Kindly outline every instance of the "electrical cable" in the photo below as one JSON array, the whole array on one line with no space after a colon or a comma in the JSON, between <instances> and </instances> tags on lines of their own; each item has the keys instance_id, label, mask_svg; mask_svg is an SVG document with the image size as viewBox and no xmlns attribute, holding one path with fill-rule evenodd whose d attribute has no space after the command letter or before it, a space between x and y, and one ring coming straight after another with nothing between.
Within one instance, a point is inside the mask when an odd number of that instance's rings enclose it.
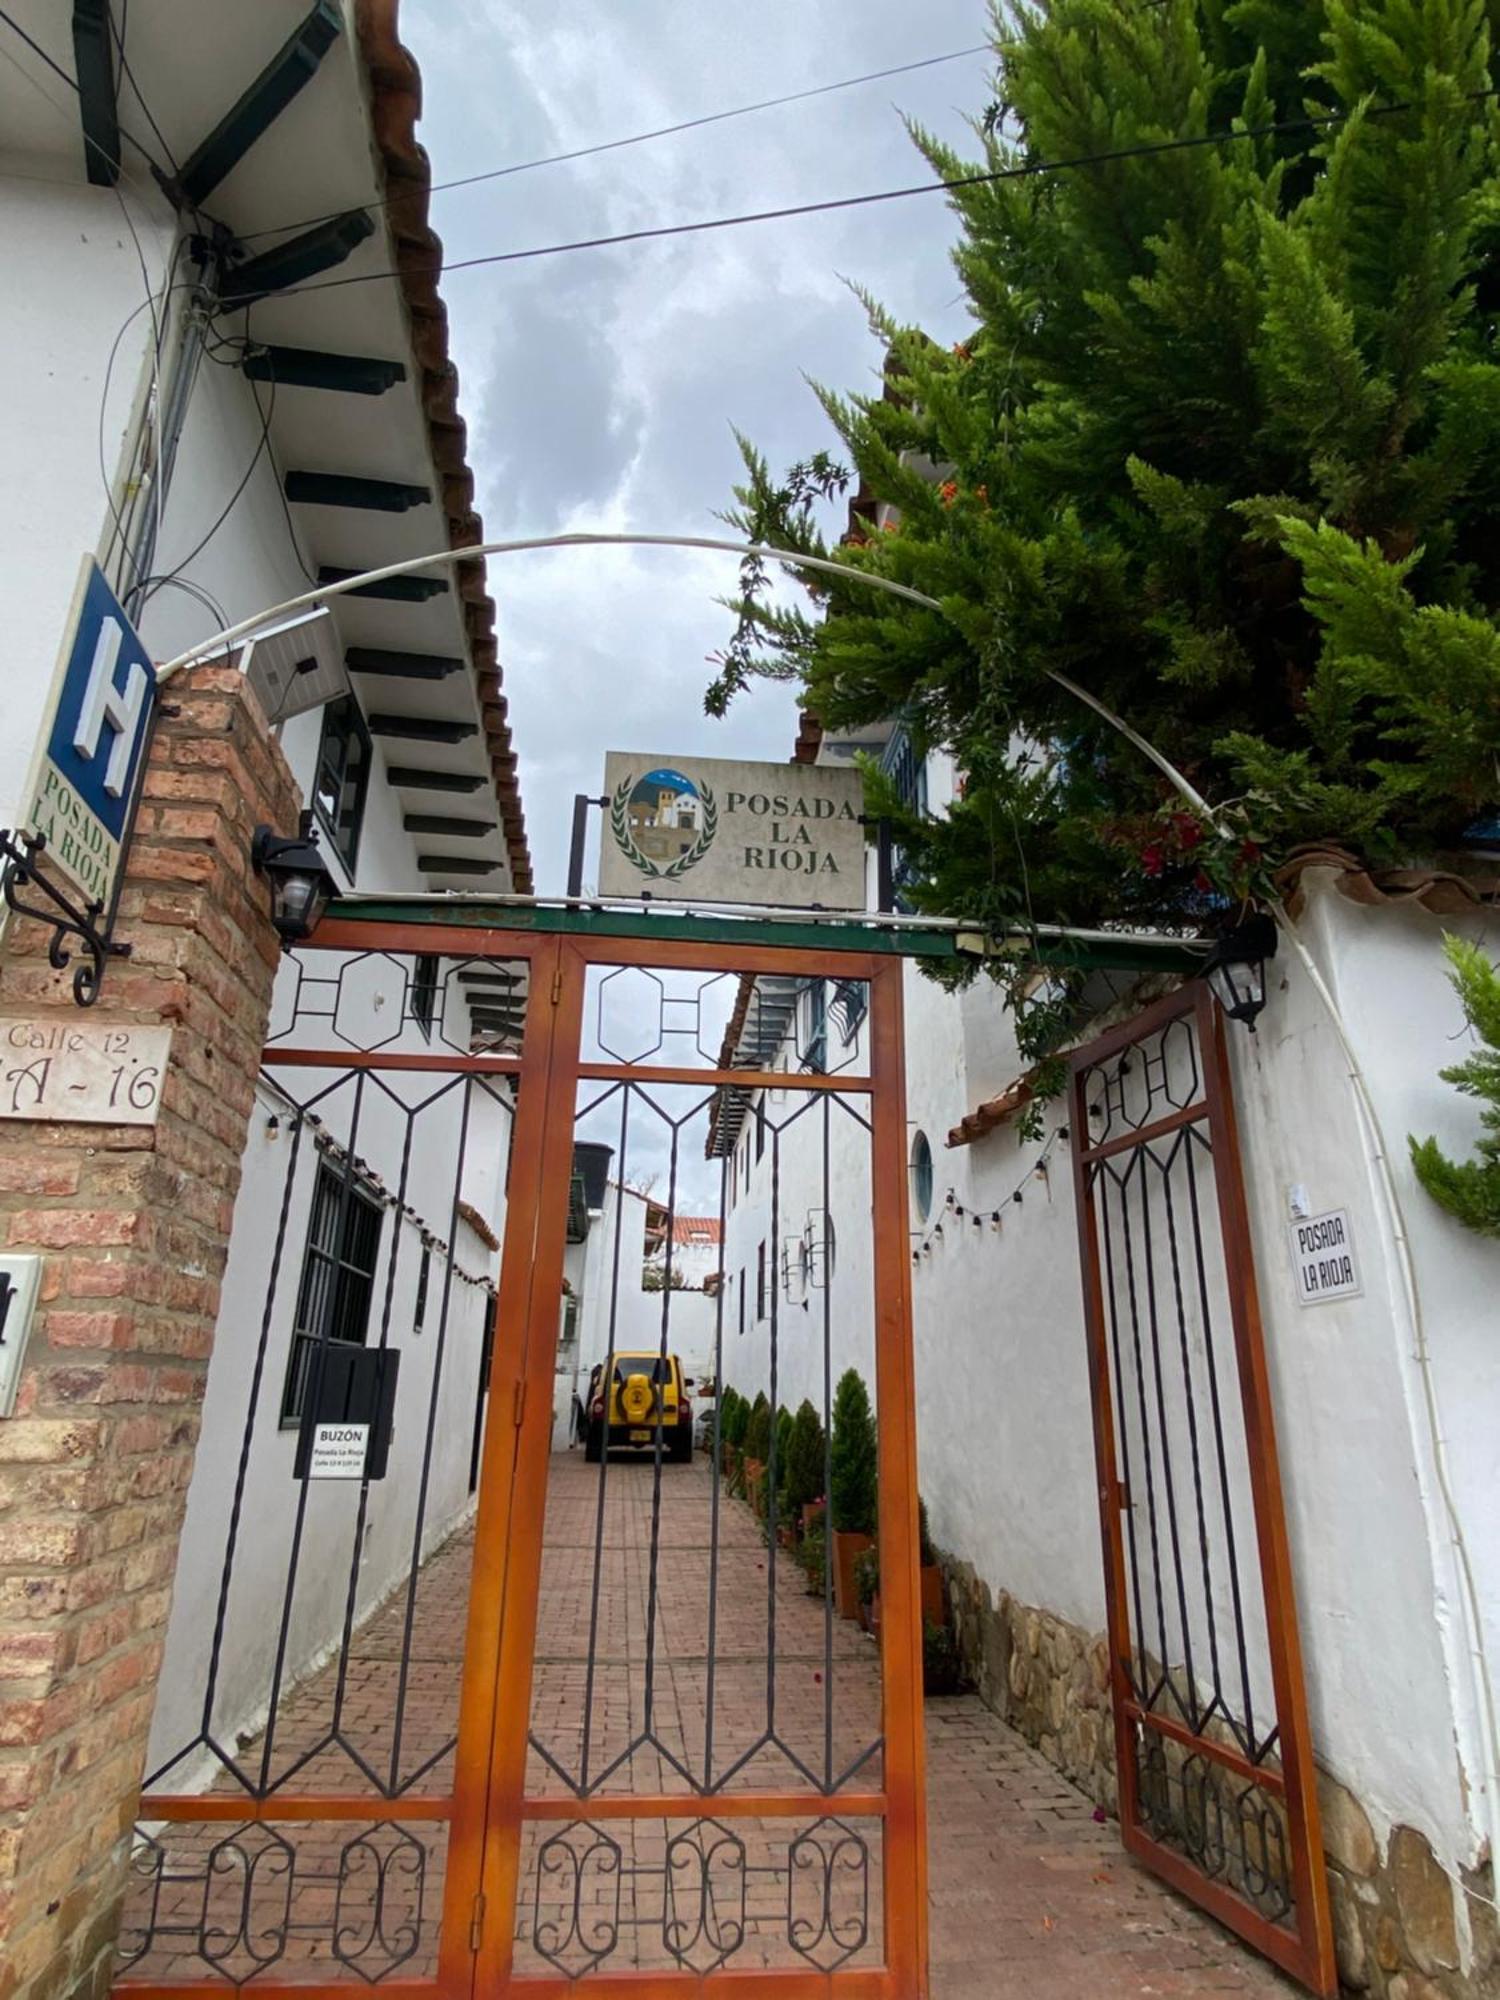
<instances>
[{"instance_id":1,"label":"electrical cable","mask_svg":"<svg viewBox=\"0 0 1500 2000\"><path fill-rule=\"evenodd\" d=\"M227 620L223 608L206 588L190 580L173 575L149 576L136 588L142 590L170 587L191 596L220 621L221 627Z\"/></svg>"},{"instance_id":2,"label":"electrical cable","mask_svg":"<svg viewBox=\"0 0 1500 2000\"><path fill-rule=\"evenodd\" d=\"M1343 111L1268 122L1260 126L1233 128L1173 139L909 185L905 187L690 222L653 226L601 236L447 261L441 276L471 269L524 262L578 251L615 247L638 242L676 238L749 225L866 207L942 192L952 192L1236 142L1320 129L1348 122L1357 113ZM275 296L280 299L402 277L401 269L394 267L280 287ZM1390 116L1416 108L1410 100L1363 109L1367 118ZM1469 101L1480 102L1500 96L1500 87L1472 94Z\"/></svg>"},{"instance_id":3,"label":"electrical cable","mask_svg":"<svg viewBox=\"0 0 1500 2000\"><path fill-rule=\"evenodd\" d=\"M81 97L81 86L4 8L0 6L0 23L10 28L44 63L60 80ZM155 173L166 179L165 172L144 145L121 125L119 135L133 146ZM85 144L91 147L113 170L123 171L119 163L85 131L81 134ZM22 70L30 82L40 88L39 79Z\"/></svg>"},{"instance_id":4,"label":"electrical cable","mask_svg":"<svg viewBox=\"0 0 1500 2000\"><path fill-rule=\"evenodd\" d=\"M626 148L874 82L990 52L990 44L983 44L941 55L926 58L686 120L655 129L432 184L427 193L435 195ZM347 211L335 211L245 234L238 240L251 242L268 235L306 230ZM385 209L404 196L392 195L360 206L368 213Z\"/></svg>"},{"instance_id":5,"label":"electrical cable","mask_svg":"<svg viewBox=\"0 0 1500 2000\"><path fill-rule=\"evenodd\" d=\"M177 581L183 571L202 553L227 520L247 487L263 455L269 447L270 424L275 408L276 386L273 380L269 408L263 408L257 394L254 399L261 426L261 434L249 464L217 517L195 545L165 576L157 580L156 588ZM142 595L141 608L149 601L149 595Z\"/></svg>"},{"instance_id":6,"label":"electrical cable","mask_svg":"<svg viewBox=\"0 0 1500 2000\"><path fill-rule=\"evenodd\" d=\"M156 139L167 157L175 183L180 183L180 169L176 158L146 100L129 62L126 50L126 34L128 26L128 0L124 0L119 26L115 22L113 6L107 3L106 12L109 26L116 48L121 68Z\"/></svg>"},{"instance_id":7,"label":"electrical cable","mask_svg":"<svg viewBox=\"0 0 1500 2000\"><path fill-rule=\"evenodd\" d=\"M115 171L108 187L116 199L133 244L145 295L143 303L127 316L111 347L100 404L97 441L101 478L114 532L103 554L106 569L112 560L117 546L128 555L129 535L115 500L105 460L104 427L112 370L121 339L142 310L150 311L152 326L152 397L158 423L160 418L162 361L164 334L141 240L119 182L123 181L144 200L150 197L147 188L84 133L84 137ZM71 115L36 76L26 71L8 50L0 49L0 53L16 72L70 125ZM11 26L76 93L79 87L0 7L0 20ZM160 301L164 311L183 244L180 237L174 246L163 281ZM162 503L159 484L154 490L157 517L156 532L160 536Z\"/></svg>"},{"instance_id":8,"label":"electrical cable","mask_svg":"<svg viewBox=\"0 0 1500 2000\"><path fill-rule=\"evenodd\" d=\"M217 365L239 367L252 352L265 358L271 371L272 409L278 385L270 347L253 339L250 329L250 307L246 306L244 334L230 339L219 338L212 346L205 344L206 357ZM308 583L316 585L318 580L303 554L296 527L286 495L284 477L273 442L269 437L270 411L261 414L267 435L267 452L294 560ZM247 381L259 413L261 409L258 382L251 376ZM223 358L227 351L235 357L228 361Z\"/></svg>"}]
</instances>

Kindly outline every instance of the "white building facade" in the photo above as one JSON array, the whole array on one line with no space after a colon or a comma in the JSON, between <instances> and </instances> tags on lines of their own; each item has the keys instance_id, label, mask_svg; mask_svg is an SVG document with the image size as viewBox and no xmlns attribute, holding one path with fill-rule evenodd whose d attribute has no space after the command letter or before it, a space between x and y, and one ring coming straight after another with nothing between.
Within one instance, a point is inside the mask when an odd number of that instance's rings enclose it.
<instances>
[{"instance_id":1,"label":"white building facade","mask_svg":"<svg viewBox=\"0 0 1500 2000\"><path fill-rule=\"evenodd\" d=\"M0 746L0 825L29 826L33 761L82 566L95 562L157 662L249 615L356 572L481 539L437 277L442 249L426 225L428 165L415 136L421 82L397 35L395 0L276 0L241 8L141 7L89 40L90 12L21 0L0 86L0 266L25 279L0 288L8 479L0 509L0 588L10 616ZM171 1791L219 1782L274 1709L467 1522L476 1489L514 1098L503 1079L366 1083L334 1061L325 1069L267 1067L244 1161L147 1768ZM340 598L285 640L280 672L264 644L239 654L311 815L312 829L338 891L530 890L530 866L483 565L471 563ZM525 978L415 955L339 965L313 953L282 964L270 1033L280 1048L381 1050L426 1060L439 1050L516 1049ZM400 1354L390 1457L378 1482L300 1479L301 1420L326 1347Z\"/></svg>"},{"instance_id":2,"label":"white building facade","mask_svg":"<svg viewBox=\"0 0 1500 2000\"><path fill-rule=\"evenodd\" d=\"M1474 1110L1438 1076L1465 1032L1440 945L1445 929L1484 940L1486 913L1448 885L1398 905L1371 894L1367 877L1309 868L1296 886L1298 952L1285 943L1268 968L1269 1001L1254 1033L1226 1024L1248 1203L1341 1966L1352 1987L1394 1992L1398 1965L1453 1982L1440 1991L1491 1993L1488 1899L1497 1802L1492 1668L1500 1637L1500 1355L1491 1336L1500 1249L1449 1220L1415 1183L1405 1137L1430 1133L1461 1158L1478 1133ZM1114 1753L1103 1671L1106 1612L1093 1422L1068 1100L1048 1106L1040 1139L1014 1136L1025 1070L998 992L985 978L952 995L907 963L905 1001L910 1229L921 1484L970 1670L983 1693L1101 1802L1114 1806ZM844 1119L827 1156L808 1116L773 1139L796 1095L769 1090L747 1105L729 1147L724 1380L744 1394L829 1412L821 1351L801 1330L823 1306L813 1255L826 1198L835 1250L829 1383L854 1366L874 1392L865 1135ZM862 1059L860 1022L846 1047L833 982L804 982L755 1057L791 1071ZM1297 1216L1341 1215L1355 1284L1312 1302L1298 1279ZM896 730L860 744L899 770L911 801L938 812L954 786L947 758L916 759ZM1246 1614L1250 1698L1269 1701L1259 1608ZM1115 980L1120 1002L1097 1025L1127 1018L1154 989ZM1180 1332L1201 1369L1206 1332L1190 1299ZM1250 1519L1243 1471L1229 1464L1225 1508ZM1227 1432L1238 1423L1238 1390L1220 1374ZM1151 1306L1176 1347L1179 1326L1166 1294ZM1170 1415L1185 1468L1189 1442L1182 1410ZM1206 1683L1207 1635L1199 1629L1197 1677ZM1190 1506L1178 1525L1197 1561ZM824 741L819 756L848 756L848 742Z\"/></svg>"}]
</instances>

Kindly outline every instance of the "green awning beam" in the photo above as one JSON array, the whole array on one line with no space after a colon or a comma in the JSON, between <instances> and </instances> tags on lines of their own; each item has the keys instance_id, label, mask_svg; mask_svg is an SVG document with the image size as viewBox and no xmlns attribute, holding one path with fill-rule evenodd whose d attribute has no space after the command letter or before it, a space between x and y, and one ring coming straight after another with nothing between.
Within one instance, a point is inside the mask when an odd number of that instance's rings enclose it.
<instances>
[{"instance_id":1,"label":"green awning beam","mask_svg":"<svg viewBox=\"0 0 1500 2000\"><path fill-rule=\"evenodd\" d=\"M120 174L120 140L108 0L76 0L72 10L72 35L84 145L86 178L93 185L115 187Z\"/></svg>"},{"instance_id":2,"label":"green awning beam","mask_svg":"<svg viewBox=\"0 0 1500 2000\"><path fill-rule=\"evenodd\" d=\"M328 920L434 925L493 931L686 941L729 946L779 946L829 953L863 953L940 960L1006 956L1060 969L1148 971L1189 974L1201 971L1207 944L1138 933L1022 929L994 938L970 926L874 919L704 915L593 904L575 907L523 898L488 897L481 892L400 897L352 896L335 899L327 910ZM456 857L424 857L420 864L452 868Z\"/></svg>"},{"instance_id":3,"label":"green awning beam","mask_svg":"<svg viewBox=\"0 0 1500 2000\"><path fill-rule=\"evenodd\" d=\"M241 363L243 373L251 380L287 387L300 387L370 396L379 395L406 379L406 366L400 361L273 344L250 352Z\"/></svg>"},{"instance_id":4,"label":"green awning beam","mask_svg":"<svg viewBox=\"0 0 1500 2000\"><path fill-rule=\"evenodd\" d=\"M315 0L313 7L276 54L183 164L174 187L185 206L196 207L203 202L315 75L325 55L342 33L342 16L337 0Z\"/></svg>"}]
</instances>

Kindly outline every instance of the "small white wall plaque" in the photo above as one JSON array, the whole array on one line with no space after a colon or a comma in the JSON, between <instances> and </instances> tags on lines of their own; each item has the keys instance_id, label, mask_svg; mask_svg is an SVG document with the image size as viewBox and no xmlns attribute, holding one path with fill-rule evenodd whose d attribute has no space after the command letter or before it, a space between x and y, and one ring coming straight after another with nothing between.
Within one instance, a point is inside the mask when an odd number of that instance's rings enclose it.
<instances>
[{"instance_id":1,"label":"small white wall plaque","mask_svg":"<svg viewBox=\"0 0 1500 2000\"><path fill-rule=\"evenodd\" d=\"M370 1428L369 1424L321 1423L315 1427L308 1467L308 1477L315 1479L360 1479L363 1475L367 1457Z\"/></svg>"},{"instance_id":2,"label":"small white wall plaque","mask_svg":"<svg viewBox=\"0 0 1500 2000\"><path fill-rule=\"evenodd\" d=\"M1347 1210L1335 1210L1295 1220L1288 1226L1300 1304L1306 1306L1361 1295L1362 1289Z\"/></svg>"},{"instance_id":3,"label":"small white wall plaque","mask_svg":"<svg viewBox=\"0 0 1500 2000\"><path fill-rule=\"evenodd\" d=\"M156 1122L171 1042L170 1028L81 1022L72 1014L29 1018L0 1017L0 1119L151 1125Z\"/></svg>"}]
</instances>

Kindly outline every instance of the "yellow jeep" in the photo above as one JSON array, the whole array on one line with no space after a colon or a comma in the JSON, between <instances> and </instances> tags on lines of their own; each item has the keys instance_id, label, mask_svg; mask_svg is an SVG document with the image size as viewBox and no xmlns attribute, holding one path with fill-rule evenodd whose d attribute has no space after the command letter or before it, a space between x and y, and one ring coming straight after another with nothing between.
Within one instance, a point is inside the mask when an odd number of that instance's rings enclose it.
<instances>
[{"instance_id":1,"label":"yellow jeep","mask_svg":"<svg viewBox=\"0 0 1500 2000\"><path fill-rule=\"evenodd\" d=\"M615 1354L606 1410L603 1363L595 1365L590 1378L584 1453L589 1462L599 1462L606 1448L655 1447L660 1432L663 1456L680 1463L691 1460L693 1415L688 1393L693 1381L684 1377L678 1356L655 1352Z\"/></svg>"}]
</instances>

